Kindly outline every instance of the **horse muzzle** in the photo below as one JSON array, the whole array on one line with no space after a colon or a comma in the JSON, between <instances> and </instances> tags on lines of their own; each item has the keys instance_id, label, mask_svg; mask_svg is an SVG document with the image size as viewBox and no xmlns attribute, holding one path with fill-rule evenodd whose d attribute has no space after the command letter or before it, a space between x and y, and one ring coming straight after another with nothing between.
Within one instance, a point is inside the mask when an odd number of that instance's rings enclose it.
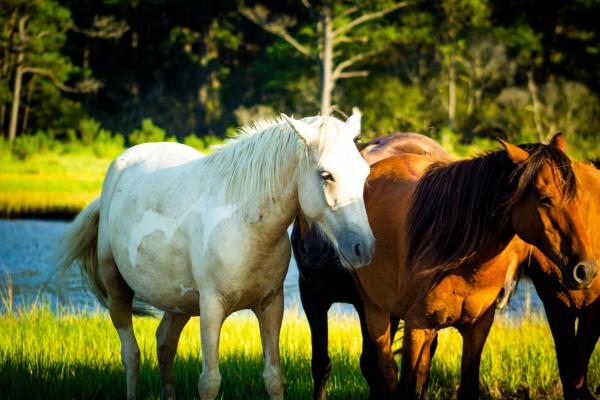
<instances>
[{"instance_id":1,"label":"horse muzzle","mask_svg":"<svg viewBox=\"0 0 600 400\"><path fill-rule=\"evenodd\" d=\"M596 261L583 261L578 263L569 271L565 273L565 282L569 289L584 289L589 287L592 283L598 272L598 267Z\"/></svg>"},{"instance_id":2,"label":"horse muzzle","mask_svg":"<svg viewBox=\"0 0 600 400\"><path fill-rule=\"evenodd\" d=\"M338 251L340 258L340 260L345 267L352 269L363 267L370 264L374 253L375 245L375 241L372 234L368 235L361 234L353 231L348 231L338 242Z\"/></svg>"},{"instance_id":3,"label":"horse muzzle","mask_svg":"<svg viewBox=\"0 0 600 400\"><path fill-rule=\"evenodd\" d=\"M339 263L337 254L332 246L327 239L323 238L313 239L310 238L306 240L302 238L299 242L298 250L300 257L300 261L303 267L311 269L321 269Z\"/></svg>"}]
</instances>

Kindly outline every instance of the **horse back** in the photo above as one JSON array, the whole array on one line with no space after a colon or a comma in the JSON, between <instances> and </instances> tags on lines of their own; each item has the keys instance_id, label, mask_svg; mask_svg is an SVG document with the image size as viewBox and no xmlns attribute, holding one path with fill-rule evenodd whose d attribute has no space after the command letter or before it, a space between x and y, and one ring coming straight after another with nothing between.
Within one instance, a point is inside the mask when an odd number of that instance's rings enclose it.
<instances>
[{"instance_id":1,"label":"horse back","mask_svg":"<svg viewBox=\"0 0 600 400\"><path fill-rule=\"evenodd\" d=\"M426 136L416 133L406 132L392 134L374 139L365 144L360 150L361 154L370 165L385 158L398 154L405 153L426 156L434 160L443 161L451 161L451 157L442 146L432 139Z\"/></svg>"}]
</instances>

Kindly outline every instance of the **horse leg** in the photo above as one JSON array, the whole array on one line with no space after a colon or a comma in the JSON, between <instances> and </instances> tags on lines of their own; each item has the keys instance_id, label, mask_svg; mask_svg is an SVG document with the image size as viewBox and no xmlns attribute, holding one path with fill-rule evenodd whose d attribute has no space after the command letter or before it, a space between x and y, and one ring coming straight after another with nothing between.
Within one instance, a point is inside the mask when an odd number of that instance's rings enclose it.
<instances>
[{"instance_id":1,"label":"horse leg","mask_svg":"<svg viewBox=\"0 0 600 400\"><path fill-rule=\"evenodd\" d=\"M428 328L415 328L412 322L406 321L404 331L401 375L400 388L402 392L402 398L411 399L422 399L426 394L424 387L429 375L432 345L437 335L437 330Z\"/></svg>"},{"instance_id":2,"label":"horse leg","mask_svg":"<svg viewBox=\"0 0 600 400\"><path fill-rule=\"evenodd\" d=\"M201 400L213 400L218 394L221 380L221 376L219 370L219 344L221 328L225 318L225 311L223 305L220 301L220 297L215 293L204 293L200 299L200 327L202 358L202 370L198 385L198 390Z\"/></svg>"},{"instance_id":3,"label":"horse leg","mask_svg":"<svg viewBox=\"0 0 600 400\"><path fill-rule=\"evenodd\" d=\"M360 365L361 371L367 382L370 390L369 399L378 399L384 396L383 392L381 391L384 386L384 382L380 378L380 374L378 374L377 353L376 347L369 336L365 315L362 305L360 306L355 305L360 320L361 332L363 338L362 351L360 358ZM399 319L395 318L390 318L390 343L393 343L394 337L399 325Z\"/></svg>"},{"instance_id":4,"label":"horse leg","mask_svg":"<svg viewBox=\"0 0 600 400\"><path fill-rule=\"evenodd\" d=\"M458 391L458 399L478 399L479 395L479 378L481 355L487 338L493 322L496 308L496 304L492 304L480 319L473 324L460 326L459 331L463 338L463 347L461 365L461 382Z\"/></svg>"},{"instance_id":5,"label":"horse leg","mask_svg":"<svg viewBox=\"0 0 600 400\"><path fill-rule=\"evenodd\" d=\"M421 397L422 400L429 400L428 391L430 379L430 374L428 374L428 375L424 384L424 385ZM430 350L430 360L433 360L434 355L437 348L438 338L438 336L436 335L431 345Z\"/></svg>"},{"instance_id":6,"label":"horse leg","mask_svg":"<svg viewBox=\"0 0 600 400\"><path fill-rule=\"evenodd\" d=\"M260 309L254 310L259 321L261 340L263 348L264 358L264 366L263 377L266 390L271 399L283 399L284 391L282 372L280 366L279 343L279 338L283 315L284 302L283 295L283 288L278 293L265 299Z\"/></svg>"},{"instance_id":7,"label":"horse leg","mask_svg":"<svg viewBox=\"0 0 600 400\"><path fill-rule=\"evenodd\" d=\"M390 315L376 305L372 304L366 300L364 304L365 319L370 343L374 349L373 355L376 361L372 364L377 365L378 378L373 378L374 384L378 386L376 393L383 399L392 397L398 385L398 377L397 366L391 350L390 319Z\"/></svg>"},{"instance_id":8,"label":"horse leg","mask_svg":"<svg viewBox=\"0 0 600 400\"><path fill-rule=\"evenodd\" d=\"M173 362L177 349L179 339L181 332L189 320L191 315L180 314L165 312L156 331L157 351L161 382L161 399L175 399L175 392L173 386Z\"/></svg>"},{"instance_id":9,"label":"horse leg","mask_svg":"<svg viewBox=\"0 0 600 400\"><path fill-rule=\"evenodd\" d=\"M551 304L545 304L545 311L555 344L555 349L561 382L562 381L564 400L576 399L576 394L575 383L573 379L573 370L577 367L575 366L576 360L573 356L575 337L575 315L566 308L559 306L551 306Z\"/></svg>"},{"instance_id":10,"label":"horse leg","mask_svg":"<svg viewBox=\"0 0 600 400\"><path fill-rule=\"evenodd\" d=\"M362 338L363 338L362 347L362 352L360 358L360 365L361 371L368 384L370 392L369 399L378 399L384 397L380 390L383 388L384 382L377 378L381 377L377 372L378 366L377 361L376 348L372 342L368 332L366 321L365 314L361 307L355 307L358 313L360 322Z\"/></svg>"},{"instance_id":11,"label":"horse leg","mask_svg":"<svg viewBox=\"0 0 600 400\"><path fill-rule=\"evenodd\" d=\"M331 362L328 353L328 328L327 309L321 304L319 305L303 302L306 315L310 326L312 347L312 354L311 367L314 386L313 394L313 398L323 400L327 399L327 383L331 369Z\"/></svg>"},{"instance_id":12,"label":"horse leg","mask_svg":"<svg viewBox=\"0 0 600 400\"><path fill-rule=\"evenodd\" d=\"M580 317L576 338L577 354L576 370L574 372L575 389L577 393L577 398L587 400L595 400L596 398L590 390L587 384L587 377L588 367L590 359L600 335L600 324L594 320L593 314L588 312Z\"/></svg>"},{"instance_id":13,"label":"horse leg","mask_svg":"<svg viewBox=\"0 0 600 400\"><path fill-rule=\"evenodd\" d=\"M111 257L105 257L100 260L100 272L102 280L106 288L108 300L107 304L112 322L119 335L121 346L121 355L126 375L127 389L127 399L131 400L136 398L136 392L137 378L140 362L140 351L134 334L132 321L134 293L124 280Z\"/></svg>"}]
</instances>

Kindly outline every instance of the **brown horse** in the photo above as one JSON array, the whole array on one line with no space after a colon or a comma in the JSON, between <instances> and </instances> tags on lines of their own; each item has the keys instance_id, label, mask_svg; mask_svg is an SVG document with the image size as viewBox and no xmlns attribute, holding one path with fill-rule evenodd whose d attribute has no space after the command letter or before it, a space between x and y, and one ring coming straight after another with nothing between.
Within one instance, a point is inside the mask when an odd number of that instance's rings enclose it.
<instances>
[{"instance_id":1,"label":"brown horse","mask_svg":"<svg viewBox=\"0 0 600 400\"><path fill-rule=\"evenodd\" d=\"M561 269L535 248L532 254L532 263L524 268L532 280L538 294L542 300L555 343L555 347L561 380L565 399L596 399L587 385L587 371L590 358L600 335L600 279L596 278L589 288L581 290L568 290L562 284L563 279ZM597 202L600 191L600 171L586 163L575 163L574 169L578 184L588 192L591 200L581 209L586 211L582 215L593 249L600 249L600 227L597 222L600 215L600 206ZM596 250L595 258L600 255Z\"/></svg>"},{"instance_id":2,"label":"brown horse","mask_svg":"<svg viewBox=\"0 0 600 400\"><path fill-rule=\"evenodd\" d=\"M387 397L395 393L405 398L422 398L438 331L449 326L456 327L463 336L463 349L459 398L477 398L479 389L478 381L481 352L494 317L496 299L502 288L508 267L520 261L516 255L523 253L516 236L541 249L544 255L556 262L565 277L564 284L573 289L587 287L598 271L579 211L580 204L586 199L586 191L577 190L575 176L570 161L564 153L565 147L563 136L557 134L550 145L530 145L525 149L503 142L504 149L474 159L432 165L421 178L408 173L406 159L391 157L374 164L366 185L365 198L369 220L377 242L374 258L369 266L354 270L363 303L369 334L377 350L378 367ZM405 320L401 381L398 387L396 364L391 354L390 315Z\"/></svg>"},{"instance_id":3,"label":"brown horse","mask_svg":"<svg viewBox=\"0 0 600 400\"><path fill-rule=\"evenodd\" d=\"M302 304L310 326L312 343L312 357L313 395L315 399L326 399L327 395L326 388L331 368L331 363L328 353L328 338L327 313L333 303L339 302L352 304L358 313L363 334L363 349L360 361L361 369L371 389L378 387L374 350L368 339L361 299L350 271L342 266L336 253L329 243L318 231L308 224L303 216L299 215L295 221L291 239L292 247L299 271L299 286ZM371 164L393 154L413 153L423 155L419 157L413 157L414 161L410 164L412 173L419 176L432 161L451 161L448 153L432 139L416 133L396 133L372 140L364 144L357 144L363 157ZM395 331L399 321L395 318L392 322L392 330ZM372 389L370 398L380 398L379 394Z\"/></svg>"},{"instance_id":4,"label":"brown horse","mask_svg":"<svg viewBox=\"0 0 600 400\"><path fill-rule=\"evenodd\" d=\"M429 156L429 158L440 161L451 161L451 157L444 148L431 138L417 133L406 132L396 133L373 139L366 143L357 145L363 158L371 165L378 161L391 156L404 153Z\"/></svg>"}]
</instances>

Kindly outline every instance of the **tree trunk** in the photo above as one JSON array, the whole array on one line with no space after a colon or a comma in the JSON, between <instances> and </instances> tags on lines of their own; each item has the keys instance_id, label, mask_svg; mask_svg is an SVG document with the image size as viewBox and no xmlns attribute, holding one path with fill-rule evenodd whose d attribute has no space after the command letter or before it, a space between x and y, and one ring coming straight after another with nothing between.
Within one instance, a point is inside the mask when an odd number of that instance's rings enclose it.
<instances>
[{"instance_id":1,"label":"tree trunk","mask_svg":"<svg viewBox=\"0 0 600 400\"><path fill-rule=\"evenodd\" d=\"M22 126L21 128L23 132L26 132L28 127L28 123L30 111L30 106L33 89L34 84L35 76L32 76L27 85L27 93L26 100L24 105L24 109Z\"/></svg>"},{"instance_id":2,"label":"tree trunk","mask_svg":"<svg viewBox=\"0 0 600 400\"><path fill-rule=\"evenodd\" d=\"M449 87L448 110L448 128L453 131L455 127L456 103L456 73L454 64L451 59L448 69Z\"/></svg>"},{"instance_id":3,"label":"tree trunk","mask_svg":"<svg viewBox=\"0 0 600 400\"><path fill-rule=\"evenodd\" d=\"M329 115L331 104L331 95L334 87L333 72L333 36L331 14L331 10L329 7L325 7L323 14L323 53L321 61L321 115L324 116Z\"/></svg>"},{"instance_id":4,"label":"tree trunk","mask_svg":"<svg viewBox=\"0 0 600 400\"><path fill-rule=\"evenodd\" d=\"M528 88L530 92L532 98L533 108L533 115L534 121L540 142L544 143L546 139L546 135L544 131L542 120L541 111L542 105L538 95L537 88L534 78L533 71L532 67L527 73Z\"/></svg>"},{"instance_id":5,"label":"tree trunk","mask_svg":"<svg viewBox=\"0 0 600 400\"><path fill-rule=\"evenodd\" d=\"M5 119L6 109L6 105L2 104L4 105L0 106L0 136L1 134L3 138L5 134Z\"/></svg>"},{"instance_id":6,"label":"tree trunk","mask_svg":"<svg viewBox=\"0 0 600 400\"><path fill-rule=\"evenodd\" d=\"M11 142L15 140L17 131L18 115L20 99L22 81L23 73L24 66L23 65L25 54L22 49L18 54L14 85L11 116L8 139Z\"/></svg>"}]
</instances>

